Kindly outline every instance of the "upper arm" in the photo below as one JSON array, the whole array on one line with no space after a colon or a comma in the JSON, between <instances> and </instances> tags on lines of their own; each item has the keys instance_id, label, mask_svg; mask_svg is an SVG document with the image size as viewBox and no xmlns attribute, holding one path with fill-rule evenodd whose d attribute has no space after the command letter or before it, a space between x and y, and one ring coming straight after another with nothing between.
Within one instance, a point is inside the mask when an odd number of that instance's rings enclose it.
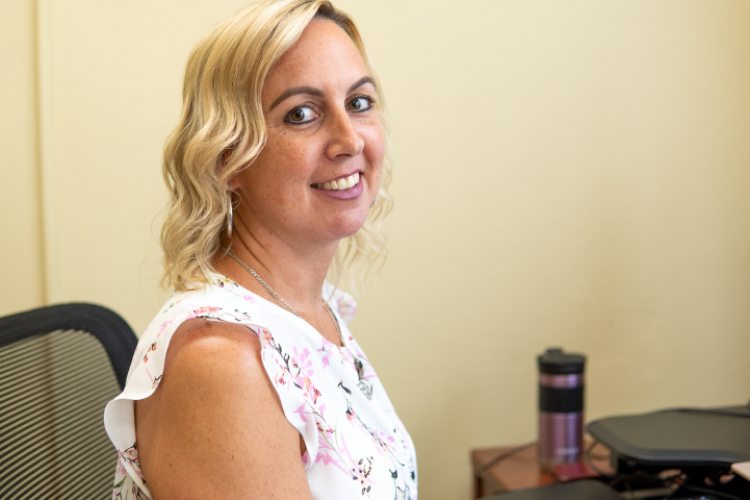
<instances>
[{"instance_id":1,"label":"upper arm","mask_svg":"<svg viewBox=\"0 0 750 500\"><path fill-rule=\"evenodd\" d=\"M278 397L262 365L259 340L245 326L195 320L182 324L173 337L167 354L163 378L155 393L145 400L136 402L136 431L140 462L144 477L155 500L202 498L206 499L302 499L311 497L300 454L300 434L286 419Z\"/></svg>"}]
</instances>

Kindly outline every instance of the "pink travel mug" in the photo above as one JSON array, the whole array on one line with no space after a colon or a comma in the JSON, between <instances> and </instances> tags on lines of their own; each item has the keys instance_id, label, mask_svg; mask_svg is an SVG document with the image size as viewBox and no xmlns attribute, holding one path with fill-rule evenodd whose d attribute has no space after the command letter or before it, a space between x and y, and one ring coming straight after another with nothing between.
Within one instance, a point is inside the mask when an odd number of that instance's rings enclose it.
<instances>
[{"instance_id":1,"label":"pink travel mug","mask_svg":"<svg viewBox=\"0 0 750 500\"><path fill-rule=\"evenodd\" d=\"M584 368L586 359L584 355L563 352L560 348L552 348L538 356L539 376L539 435L538 448L539 464L542 471L550 473L556 464L575 462L581 460L583 451L584 397Z\"/></svg>"}]
</instances>

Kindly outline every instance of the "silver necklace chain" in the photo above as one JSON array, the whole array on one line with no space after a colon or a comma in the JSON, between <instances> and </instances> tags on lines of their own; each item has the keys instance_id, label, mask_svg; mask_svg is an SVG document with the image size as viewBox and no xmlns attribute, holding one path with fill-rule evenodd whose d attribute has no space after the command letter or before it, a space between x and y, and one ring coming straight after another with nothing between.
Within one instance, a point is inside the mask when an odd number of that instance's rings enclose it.
<instances>
[{"instance_id":1,"label":"silver necklace chain","mask_svg":"<svg viewBox=\"0 0 750 500\"><path fill-rule=\"evenodd\" d=\"M224 249L227 255L228 255L249 272L253 275L272 296L278 300L291 312L297 317L302 318L300 314L299 314L282 298L251 268L236 256L228 249Z\"/></svg>"},{"instance_id":2,"label":"silver necklace chain","mask_svg":"<svg viewBox=\"0 0 750 500\"><path fill-rule=\"evenodd\" d=\"M343 336L340 327L339 323L334 314L329 304L323 299L322 299L326 309L331 317L337 331L340 341L343 347L344 341Z\"/></svg>"},{"instance_id":3,"label":"silver necklace chain","mask_svg":"<svg viewBox=\"0 0 750 500\"><path fill-rule=\"evenodd\" d=\"M222 248L226 253L258 280L263 287L276 299L282 303L289 311L302 320L304 318L299 314L282 298L251 268L240 259L232 253L229 249L222 246ZM334 324L342 344L344 344L343 336L338 322L333 312L327 302L321 298Z\"/></svg>"}]
</instances>

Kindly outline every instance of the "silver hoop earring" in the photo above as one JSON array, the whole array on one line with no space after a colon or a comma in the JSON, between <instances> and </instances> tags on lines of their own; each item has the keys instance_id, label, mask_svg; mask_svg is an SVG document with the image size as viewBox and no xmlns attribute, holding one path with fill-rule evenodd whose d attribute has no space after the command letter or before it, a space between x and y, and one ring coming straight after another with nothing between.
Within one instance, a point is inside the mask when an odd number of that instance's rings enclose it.
<instances>
[{"instance_id":1,"label":"silver hoop earring","mask_svg":"<svg viewBox=\"0 0 750 500\"><path fill-rule=\"evenodd\" d=\"M228 202L228 210L227 217L226 232L227 238L231 239L232 234L233 218L232 194L232 192L230 189L227 196Z\"/></svg>"}]
</instances>

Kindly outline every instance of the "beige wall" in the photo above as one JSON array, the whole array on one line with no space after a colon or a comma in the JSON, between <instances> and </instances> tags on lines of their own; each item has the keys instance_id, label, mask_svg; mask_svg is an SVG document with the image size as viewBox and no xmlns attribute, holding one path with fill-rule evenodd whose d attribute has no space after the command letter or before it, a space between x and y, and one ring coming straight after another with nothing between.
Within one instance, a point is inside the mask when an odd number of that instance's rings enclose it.
<instances>
[{"instance_id":1,"label":"beige wall","mask_svg":"<svg viewBox=\"0 0 750 500\"><path fill-rule=\"evenodd\" d=\"M469 448L526 441L535 438L535 354L557 344L589 354L588 415L592 417L678 405L739 404L750 396L750 144L750 5L746 0L580 1L487 0L412 2L389 0L343 0L337 3L359 22L387 95L396 161L394 185L396 208L387 223L393 258L361 299L354 330L379 372L418 449L422 499L466 499L470 496ZM189 49L211 24L241 6L242 1L120 3L91 0L39 0L39 24L31 0L11 0L0 4L1 101L0 142L4 182L0 186L1 314L35 306L46 300L89 300L109 305L141 331L157 309L158 246L154 237L165 198L158 167L161 146L178 113L181 72ZM40 54L40 95L49 95L37 125L36 54Z\"/></svg>"},{"instance_id":2,"label":"beige wall","mask_svg":"<svg viewBox=\"0 0 750 500\"><path fill-rule=\"evenodd\" d=\"M0 285L0 315L36 306L42 303L44 294L40 220L39 179L37 167L37 113L35 83L36 79L35 36L35 21L33 3L27 0L3 0L0 6L0 160L2 176L0 183Z\"/></svg>"}]
</instances>

